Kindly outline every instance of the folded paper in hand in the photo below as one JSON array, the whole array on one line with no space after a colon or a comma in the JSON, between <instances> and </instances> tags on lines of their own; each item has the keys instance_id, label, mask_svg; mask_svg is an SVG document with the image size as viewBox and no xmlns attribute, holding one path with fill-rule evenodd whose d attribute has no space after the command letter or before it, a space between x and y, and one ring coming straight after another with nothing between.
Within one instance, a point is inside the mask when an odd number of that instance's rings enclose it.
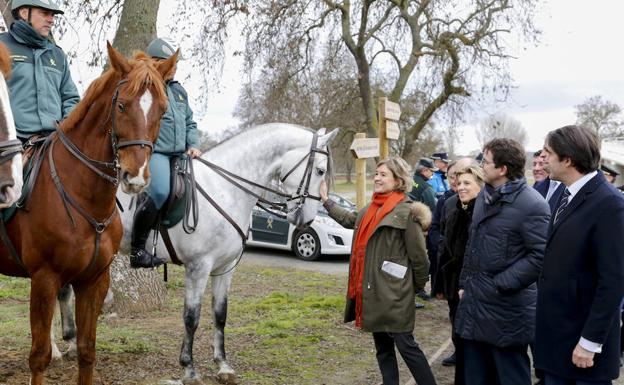
<instances>
[{"instance_id":1,"label":"folded paper in hand","mask_svg":"<svg viewBox=\"0 0 624 385\"><path fill-rule=\"evenodd\" d=\"M407 270L407 267L401 265L393 262L387 261L383 261L382 265L381 270L389 274L394 277L401 279L404 278L405 274Z\"/></svg>"}]
</instances>

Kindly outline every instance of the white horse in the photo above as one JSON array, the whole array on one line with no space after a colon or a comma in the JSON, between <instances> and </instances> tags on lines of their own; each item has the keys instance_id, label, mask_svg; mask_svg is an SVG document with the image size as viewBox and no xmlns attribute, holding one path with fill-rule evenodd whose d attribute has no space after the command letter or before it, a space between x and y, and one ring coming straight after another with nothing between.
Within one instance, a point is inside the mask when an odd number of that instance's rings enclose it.
<instances>
[{"instance_id":1,"label":"white horse","mask_svg":"<svg viewBox=\"0 0 624 385\"><path fill-rule=\"evenodd\" d=\"M284 179L282 183L283 192L299 197L288 202L288 221L300 227L309 224L315 217L320 201L310 198L318 195L320 183L326 176L329 161L327 147L336 134L337 129L328 134L322 129L315 133L302 127L286 124L267 124L244 132L220 144L201 156L236 175L266 187L274 178ZM228 292L235 266L243 250L243 240L238 231L205 199L200 194L198 198L199 208L199 220L194 234L186 234L181 223L170 229L171 240L185 268L185 299L183 320L185 327L185 335L181 351L180 362L185 369L184 384L202 384L193 362L193 339L199 323L202 299L209 277L212 284L212 304L214 328L214 360L218 367L218 379L229 384L235 381L234 371L226 360L224 341L224 329L226 321ZM195 180L235 222L244 232L249 228L250 214L258 199L236 187L204 164L194 160ZM130 235L135 208L123 212L122 219L125 231L121 252L129 252ZM130 196L118 192L118 197L125 208L129 207ZM165 247L160 242L157 247L158 256L168 255ZM250 185L249 189L260 195L262 189Z\"/></svg>"}]
</instances>

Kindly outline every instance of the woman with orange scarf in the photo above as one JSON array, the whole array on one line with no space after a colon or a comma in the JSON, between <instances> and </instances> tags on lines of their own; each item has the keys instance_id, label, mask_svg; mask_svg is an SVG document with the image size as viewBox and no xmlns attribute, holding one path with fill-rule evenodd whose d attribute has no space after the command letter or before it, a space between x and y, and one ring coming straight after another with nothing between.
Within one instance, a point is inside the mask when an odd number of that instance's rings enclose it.
<instances>
[{"instance_id":1,"label":"woman with orange scarf","mask_svg":"<svg viewBox=\"0 0 624 385\"><path fill-rule=\"evenodd\" d=\"M355 230L350 265L345 322L355 321L355 326L365 331L372 332L376 349L376 355L384 385L399 385L399 375L395 345L418 385L436 385L435 380L426 358L413 337L415 318L415 294L423 288L428 279L429 264L425 244L424 230L428 229L431 219L431 212L424 204L411 202L404 194L412 188L409 167L402 158L391 157L378 163L374 179L374 191L371 203L358 213L342 208L328 198L326 184L321 185L320 196L329 215L344 226Z\"/></svg>"}]
</instances>

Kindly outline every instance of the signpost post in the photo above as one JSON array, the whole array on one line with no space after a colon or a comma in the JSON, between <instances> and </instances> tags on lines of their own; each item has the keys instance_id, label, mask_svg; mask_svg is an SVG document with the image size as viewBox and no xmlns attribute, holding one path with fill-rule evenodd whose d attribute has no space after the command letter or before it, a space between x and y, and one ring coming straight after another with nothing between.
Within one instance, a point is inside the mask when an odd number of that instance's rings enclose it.
<instances>
[{"instance_id":1,"label":"signpost post","mask_svg":"<svg viewBox=\"0 0 624 385\"><path fill-rule=\"evenodd\" d=\"M362 209L365 205L366 199L366 159L379 156L379 140L376 138L366 138L366 133L358 133L354 135L354 140L350 148L351 152L356 159L355 161L356 179L356 205L358 210Z\"/></svg>"},{"instance_id":2,"label":"signpost post","mask_svg":"<svg viewBox=\"0 0 624 385\"><path fill-rule=\"evenodd\" d=\"M388 99L384 97L379 99L378 113L379 117L379 127L380 157L383 159L387 158L389 154L389 140L395 140L399 138L400 131L399 128L398 123L401 113L399 104L386 100Z\"/></svg>"}]
</instances>

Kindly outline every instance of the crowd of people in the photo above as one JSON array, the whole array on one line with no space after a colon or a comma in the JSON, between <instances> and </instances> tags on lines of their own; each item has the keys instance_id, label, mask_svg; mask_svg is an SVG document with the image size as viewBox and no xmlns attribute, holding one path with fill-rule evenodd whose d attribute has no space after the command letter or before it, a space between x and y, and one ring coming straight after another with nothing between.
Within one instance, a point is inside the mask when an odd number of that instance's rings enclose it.
<instances>
[{"instance_id":1,"label":"crowd of people","mask_svg":"<svg viewBox=\"0 0 624 385\"><path fill-rule=\"evenodd\" d=\"M601 162L599 137L585 127L570 125L548 132L543 149L533 155L533 186L525 178L525 149L513 139L497 138L487 143L478 159L468 158L450 160L444 152L418 160L411 182L407 180L408 166L401 158L391 157L377 164L372 202L358 212L351 212L334 204L327 196L327 186L321 185L321 198L330 215L344 226L355 229L349 276L345 322L355 320L356 326L372 333L384 385L399 384L395 346L418 384L434 384L435 380L426 359L413 337L415 300L422 293L429 274L431 278L431 297L447 301L455 350L442 364L455 366L455 385L530 385L532 381L531 361L539 384L551 385L606 385L619 376L622 349L621 326L624 291L624 251L617 241L624 232L624 194L613 186L617 171Z\"/></svg>"}]
</instances>

